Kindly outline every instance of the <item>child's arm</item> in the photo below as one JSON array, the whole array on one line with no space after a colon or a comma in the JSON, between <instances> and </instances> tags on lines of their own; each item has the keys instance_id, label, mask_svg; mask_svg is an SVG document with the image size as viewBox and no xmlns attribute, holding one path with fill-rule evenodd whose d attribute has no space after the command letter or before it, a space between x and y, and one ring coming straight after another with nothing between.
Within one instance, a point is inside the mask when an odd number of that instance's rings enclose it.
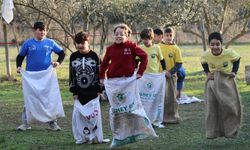
<instances>
[{"instance_id":1,"label":"child's arm","mask_svg":"<svg viewBox=\"0 0 250 150\"><path fill-rule=\"evenodd\" d=\"M172 67L170 71L171 75L175 74L182 66L182 63L175 63L175 66L173 68Z\"/></svg>"},{"instance_id":2,"label":"child's arm","mask_svg":"<svg viewBox=\"0 0 250 150\"><path fill-rule=\"evenodd\" d=\"M146 68L148 60L147 55L142 49L137 46L135 46L134 51L135 51L135 55L139 57L140 58L140 62L139 67L137 74L138 74L138 78L140 78L143 74Z\"/></svg>"},{"instance_id":3,"label":"child's arm","mask_svg":"<svg viewBox=\"0 0 250 150\"><path fill-rule=\"evenodd\" d=\"M206 74L208 79L213 80L214 78L214 77L213 73L210 73L209 67L207 63L203 63L202 66L205 73Z\"/></svg>"},{"instance_id":4,"label":"child's arm","mask_svg":"<svg viewBox=\"0 0 250 150\"><path fill-rule=\"evenodd\" d=\"M69 69L69 89L72 94L73 92L73 96L75 100L77 97L77 90L75 86L76 84L74 78L75 77L71 62L73 61L72 55L70 56Z\"/></svg>"},{"instance_id":5,"label":"child's arm","mask_svg":"<svg viewBox=\"0 0 250 150\"><path fill-rule=\"evenodd\" d=\"M164 59L160 60L160 61L163 71L166 71L166 64L165 59Z\"/></svg>"},{"instance_id":6,"label":"child's arm","mask_svg":"<svg viewBox=\"0 0 250 150\"><path fill-rule=\"evenodd\" d=\"M237 61L233 62L233 66L232 71L233 72L236 74L237 74L239 68L240 60L239 58Z\"/></svg>"},{"instance_id":7,"label":"child's arm","mask_svg":"<svg viewBox=\"0 0 250 150\"><path fill-rule=\"evenodd\" d=\"M100 66L100 74L99 75L101 83L104 78L105 78L105 74L107 69L109 65L110 59L108 52L108 49L107 49L104 57L102 62Z\"/></svg>"},{"instance_id":8,"label":"child's arm","mask_svg":"<svg viewBox=\"0 0 250 150\"><path fill-rule=\"evenodd\" d=\"M16 61L17 73L20 73L21 72L21 68L23 60L24 60L25 56L22 56L18 54L16 58Z\"/></svg>"},{"instance_id":9,"label":"child's arm","mask_svg":"<svg viewBox=\"0 0 250 150\"><path fill-rule=\"evenodd\" d=\"M238 61L233 62L233 67L230 75L231 77L235 77L238 71L240 62L240 59L236 60Z\"/></svg>"}]
</instances>

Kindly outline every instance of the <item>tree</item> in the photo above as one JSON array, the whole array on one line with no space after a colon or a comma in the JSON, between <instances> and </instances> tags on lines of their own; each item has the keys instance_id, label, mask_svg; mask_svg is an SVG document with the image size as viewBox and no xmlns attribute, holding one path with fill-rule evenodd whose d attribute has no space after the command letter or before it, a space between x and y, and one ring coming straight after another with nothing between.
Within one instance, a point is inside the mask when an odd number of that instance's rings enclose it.
<instances>
[{"instance_id":1,"label":"tree","mask_svg":"<svg viewBox=\"0 0 250 150\"><path fill-rule=\"evenodd\" d=\"M248 28L250 19L250 1L248 0L235 1L229 0L220 0L222 1L214 0L204 0L204 2L202 5L199 15L198 15L190 22L184 25L183 26L183 31L186 32L190 33L196 36L202 38L201 33L197 30L200 26L201 22L204 21L205 32L207 36L208 35L212 32L217 31L221 32L223 34L227 41L225 44L225 48L228 48L233 42L246 34L250 32L250 29Z\"/></svg>"},{"instance_id":2,"label":"tree","mask_svg":"<svg viewBox=\"0 0 250 150\"><path fill-rule=\"evenodd\" d=\"M54 34L53 38L57 40L58 42L71 51L70 48L70 42L65 37L71 37L72 39L81 26L83 30L89 32L89 25L93 16L101 16L97 14L103 13L105 7L109 7L107 6L110 5L110 1L104 0L87 0L83 1L75 0L21 0L14 3L16 7L20 14L25 18L27 24L31 24L29 22L34 20L41 19L45 20L50 23L54 27L52 28L54 32L58 31L59 32L63 31L66 35L63 38L60 33L58 37ZM30 13L28 12L32 12L32 15L26 15ZM92 23L95 21L94 19Z\"/></svg>"}]
</instances>

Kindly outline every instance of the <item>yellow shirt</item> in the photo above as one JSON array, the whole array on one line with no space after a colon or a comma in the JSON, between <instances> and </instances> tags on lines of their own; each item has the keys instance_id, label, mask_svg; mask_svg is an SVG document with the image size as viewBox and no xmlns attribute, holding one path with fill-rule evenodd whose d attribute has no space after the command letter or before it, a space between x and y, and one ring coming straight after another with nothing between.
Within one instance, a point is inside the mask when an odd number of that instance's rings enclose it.
<instances>
[{"instance_id":1,"label":"yellow shirt","mask_svg":"<svg viewBox=\"0 0 250 150\"><path fill-rule=\"evenodd\" d=\"M201 58L201 63L204 64L208 64L209 70L210 72L221 71L226 73L230 73L232 71L233 63L233 62L237 61L240 57L240 56L236 51L227 49L223 49L221 54L217 56L213 55L211 51L208 51L204 52Z\"/></svg>"},{"instance_id":2,"label":"yellow shirt","mask_svg":"<svg viewBox=\"0 0 250 150\"><path fill-rule=\"evenodd\" d=\"M148 73L160 73L161 64L160 61L161 60L163 59L163 56L159 46L155 44L151 45L153 46L147 47L144 45L139 45L139 47L145 51L147 53L148 57L148 62L145 72Z\"/></svg>"},{"instance_id":3,"label":"yellow shirt","mask_svg":"<svg viewBox=\"0 0 250 150\"><path fill-rule=\"evenodd\" d=\"M166 63L166 67L167 71L170 71L175 65L175 63L183 63L181 52L180 48L176 45L174 44L170 45L161 43L159 45L161 49L162 53Z\"/></svg>"}]
</instances>

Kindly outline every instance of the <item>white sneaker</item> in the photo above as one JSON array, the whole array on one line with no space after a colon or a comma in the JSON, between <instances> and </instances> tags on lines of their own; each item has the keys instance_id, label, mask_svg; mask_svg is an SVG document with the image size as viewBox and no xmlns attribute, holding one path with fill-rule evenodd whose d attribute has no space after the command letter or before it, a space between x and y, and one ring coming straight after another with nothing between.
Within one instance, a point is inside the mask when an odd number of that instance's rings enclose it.
<instances>
[{"instance_id":1,"label":"white sneaker","mask_svg":"<svg viewBox=\"0 0 250 150\"><path fill-rule=\"evenodd\" d=\"M54 131L61 131L61 129L56 122L49 122L49 125L48 129Z\"/></svg>"},{"instance_id":2,"label":"white sneaker","mask_svg":"<svg viewBox=\"0 0 250 150\"><path fill-rule=\"evenodd\" d=\"M23 124L21 125L16 129L19 131L24 131L32 129L31 128L31 126L27 124Z\"/></svg>"},{"instance_id":3,"label":"white sneaker","mask_svg":"<svg viewBox=\"0 0 250 150\"><path fill-rule=\"evenodd\" d=\"M106 143L110 142L110 139L103 139L102 143Z\"/></svg>"},{"instance_id":4,"label":"white sneaker","mask_svg":"<svg viewBox=\"0 0 250 150\"><path fill-rule=\"evenodd\" d=\"M165 128L165 126L163 124L159 124L158 128Z\"/></svg>"}]
</instances>

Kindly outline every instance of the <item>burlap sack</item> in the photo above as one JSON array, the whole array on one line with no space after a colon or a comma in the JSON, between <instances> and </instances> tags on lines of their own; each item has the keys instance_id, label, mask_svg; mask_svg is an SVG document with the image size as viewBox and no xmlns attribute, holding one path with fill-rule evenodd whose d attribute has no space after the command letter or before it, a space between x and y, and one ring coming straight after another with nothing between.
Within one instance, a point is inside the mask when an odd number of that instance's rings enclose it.
<instances>
[{"instance_id":1,"label":"burlap sack","mask_svg":"<svg viewBox=\"0 0 250 150\"><path fill-rule=\"evenodd\" d=\"M245 68L245 78L247 85L250 85L250 65L246 65Z\"/></svg>"},{"instance_id":2,"label":"burlap sack","mask_svg":"<svg viewBox=\"0 0 250 150\"><path fill-rule=\"evenodd\" d=\"M180 117L178 111L178 104L176 100L176 76L170 78L166 78L166 92L164 102L164 114L163 123L179 123L180 119Z\"/></svg>"},{"instance_id":3,"label":"burlap sack","mask_svg":"<svg viewBox=\"0 0 250 150\"><path fill-rule=\"evenodd\" d=\"M242 108L239 93L237 89L236 83L234 78L231 77L227 74L220 72L215 72L214 75L214 80L207 80L205 84L205 90L206 110L206 114L205 118L206 124L206 137L211 139L224 136L229 138L232 137L236 136L240 127L242 115Z\"/></svg>"}]
</instances>

